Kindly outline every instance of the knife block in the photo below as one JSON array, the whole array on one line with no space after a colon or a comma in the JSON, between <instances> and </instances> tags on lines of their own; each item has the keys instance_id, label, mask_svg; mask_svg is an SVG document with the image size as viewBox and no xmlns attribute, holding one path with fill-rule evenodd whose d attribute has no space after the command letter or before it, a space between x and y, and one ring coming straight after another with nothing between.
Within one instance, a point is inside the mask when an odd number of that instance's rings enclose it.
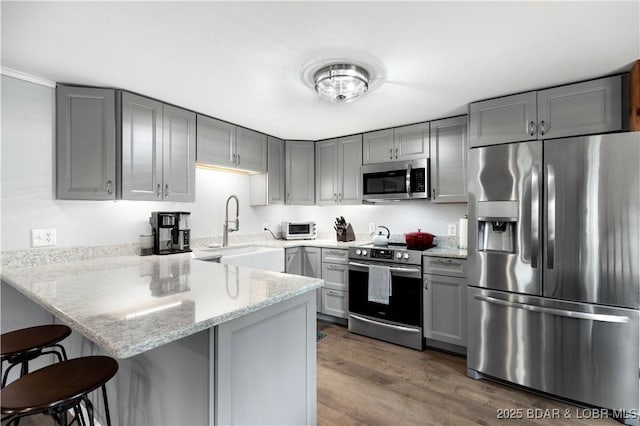
<instances>
[{"instance_id":1,"label":"knife block","mask_svg":"<svg viewBox=\"0 0 640 426\"><path fill-rule=\"evenodd\" d=\"M337 240L337 241L342 242L346 242L355 241L355 235L352 227L350 223L348 224L347 224L346 228L338 228L336 232Z\"/></svg>"}]
</instances>

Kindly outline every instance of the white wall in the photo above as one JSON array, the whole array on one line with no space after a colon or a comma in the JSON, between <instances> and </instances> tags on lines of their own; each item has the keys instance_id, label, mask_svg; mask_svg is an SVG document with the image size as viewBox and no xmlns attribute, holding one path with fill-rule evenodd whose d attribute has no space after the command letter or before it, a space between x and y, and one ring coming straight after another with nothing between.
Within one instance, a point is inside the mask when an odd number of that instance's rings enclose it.
<instances>
[{"instance_id":1,"label":"white wall","mask_svg":"<svg viewBox=\"0 0 640 426\"><path fill-rule=\"evenodd\" d=\"M138 234L149 233L148 216L152 210L183 210L192 212L192 237L205 237L221 234L224 215L225 201L230 194L237 194L240 200L240 221L241 233L257 233L262 231L263 222L275 231L282 220L316 220L321 232L332 231L334 217L342 215L353 224L356 233L367 233L369 221L388 226L394 234L419 229L439 235L446 235L448 223L456 223L466 212L466 204L435 205L425 201L406 202L389 205L370 205L337 207L285 206L249 207L249 176L196 169L196 203L143 202L137 201L71 201L54 199L54 89L2 75L1 83L2 112L1 149L1 250L25 249L30 247L30 231L34 228L57 228L57 244L64 247L138 242ZM231 215L235 217L235 210L231 207Z\"/></svg>"}]
</instances>

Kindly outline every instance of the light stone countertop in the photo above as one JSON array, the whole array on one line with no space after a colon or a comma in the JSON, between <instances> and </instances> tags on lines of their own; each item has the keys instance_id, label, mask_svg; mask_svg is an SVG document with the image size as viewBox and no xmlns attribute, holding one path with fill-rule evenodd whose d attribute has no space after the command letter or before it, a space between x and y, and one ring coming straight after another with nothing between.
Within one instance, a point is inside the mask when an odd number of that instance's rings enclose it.
<instances>
[{"instance_id":1,"label":"light stone countertop","mask_svg":"<svg viewBox=\"0 0 640 426\"><path fill-rule=\"evenodd\" d=\"M449 247L445 246L443 247L436 247L423 251L423 256L438 257L445 257L452 258L467 259L467 250L454 247Z\"/></svg>"},{"instance_id":2,"label":"light stone countertop","mask_svg":"<svg viewBox=\"0 0 640 426\"><path fill-rule=\"evenodd\" d=\"M70 262L18 268L2 268L2 280L35 302L117 358L127 358L165 344L316 289L323 285L323 280L197 260L191 253L162 256L120 256L90 259Z\"/></svg>"}]
</instances>

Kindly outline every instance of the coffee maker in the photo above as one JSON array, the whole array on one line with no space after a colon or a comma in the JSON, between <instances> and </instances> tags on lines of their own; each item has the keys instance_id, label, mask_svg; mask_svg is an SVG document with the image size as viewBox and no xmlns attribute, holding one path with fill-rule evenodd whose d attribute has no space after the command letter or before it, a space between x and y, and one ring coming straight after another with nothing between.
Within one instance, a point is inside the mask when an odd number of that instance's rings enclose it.
<instances>
[{"instance_id":1,"label":"coffee maker","mask_svg":"<svg viewBox=\"0 0 640 426\"><path fill-rule=\"evenodd\" d=\"M151 225L154 238L154 254L161 255L177 253L191 252L190 245L190 212L152 212L149 221Z\"/></svg>"}]
</instances>

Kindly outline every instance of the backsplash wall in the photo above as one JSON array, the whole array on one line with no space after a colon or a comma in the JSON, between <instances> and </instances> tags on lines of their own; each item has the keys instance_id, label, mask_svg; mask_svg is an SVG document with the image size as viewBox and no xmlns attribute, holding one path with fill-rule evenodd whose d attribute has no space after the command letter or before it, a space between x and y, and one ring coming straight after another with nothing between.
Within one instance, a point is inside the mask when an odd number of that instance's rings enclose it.
<instances>
[{"instance_id":1,"label":"backsplash wall","mask_svg":"<svg viewBox=\"0 0 640 426\"><path fill-rule=\"evenodd\" d=\"M334 206L275 206L249 207L249 176L200 169L196 170L196 203L184 203L125 201L71 201L54 199L54 107L55 93L54 89L2 75L1 80L2 123L1 170L1 250L16 250L30 248L31 228L56 228L58 247L128 243L137 242L139 234L150 232L148 217L152 210L183 210L192 212L192 237L207 237L221 234L226 200L230 194L237 194L240 200L240 234L253 234L261 232L264 223L276 233L281 221L312 220L317 222L320 233L332 232L335 216L343 216L351 223L357 233L366 233L370 222L389 227L393 233L403 233L421 228L425 231L446 236L448 224L457 224L460 217L466 213L466 204L449 204L439 205L424 201L414 201L382 205ZM235 219L235 204L230 210L230 216Z\"/></svg>"}]
</instances>

